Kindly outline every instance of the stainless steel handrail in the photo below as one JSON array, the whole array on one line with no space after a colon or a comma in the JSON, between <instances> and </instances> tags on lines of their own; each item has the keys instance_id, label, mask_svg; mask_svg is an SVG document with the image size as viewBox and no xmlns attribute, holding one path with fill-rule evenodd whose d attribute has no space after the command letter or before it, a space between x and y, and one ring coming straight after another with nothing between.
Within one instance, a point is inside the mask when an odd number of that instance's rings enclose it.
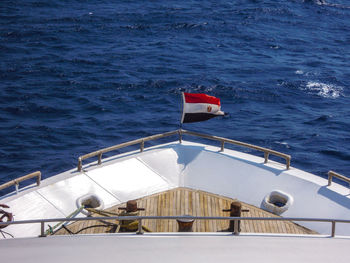
<instances>
[{"instance_id":1,"label":"stainless steel handrail","mask_svg":"<svg viewBox=\"0 0 350 263\"><path fill-rule=\"evenodd\" d=\"M41 237L45 236L44 224L51 222L64 222L79 221L102 220L135 220L139 221L139 228L137 232L138 234L142 234L142 220L172 220L183 219L206 220L233 220L236 226L238 226L238 222L241 220L266 221L292 221L315 222L326 222L331 223L331 236L334 237L335 235L335 227L336 223L350 223L350 220L340 219L313 218L304 218L282 217L210 217L188 216L113 216L109 217L96 217L74 218L62 218L42 219L26 220L6 222L0 222L0 226L5 225L28 224L41 223ZM232 234L239 235L238 227L235 228L235 232Z\"/></svg>"},{"instance_id":2,"label":"stainless steel handrail","mask_svg":"<svg viewBox=\"0 0 350 263\"><path fill-rule=\"evenodd\" d=\"M37 177L37 186L39 186L41 181L41 172L39 171L35 171L37 172L34 172L24 176L18 178L10 181L4 184L0 185L0 190L4 190L3 189L13 186L14 184L16 188L16 193L18 193L19 189L19 183L32 178Z\"/></svg>"},{"instance_id":3,"label":"stainless steel handrail","mask_svg":"<svg viewBox=\"0 0 350 263\"><path fill-rule=\"evenodd\" d=\"M234 140L221 137L203 134L191 131L183 130L181 130L182 133L207 139L214 140L221 142L221 151L224 151L224 144L227 143L249 148L260 151L264 153L265 163L267 163L270 154L273 155L283 158L286 160L286 169L289 169L290 167L291 156L286 154L281 153L270 149L250 144Z\"/></svg>"},{"instance_id":4,"label":"stainless steel handrail","mask_svg":"<svg viewBox=\"0 0 350 263\"><path fill-rule=\"evenodd\" d=\"M150 136L124 143L113 146L106 148L84 155L80 156L78 159L78 164L77 168L79 172L82 171L82 165L83 167L82 161L89 158L98 156L98 165L102 164L102 154L105 153L136 144L140 144L140 152L144 151L144 142L157 139L166 137L178 134L180 144L182 141L182 135L185 134L212 140L219 141L221 144L221 151L224 151L224 144L227 143L249 148L260 151L264 153L265 163L267 163L270 154L286 159L286 169L289 169L290 167L291 156L286 154L281 153L270 149L242 142L221 137L204 134L199 133L180 129L173 131L169 132Z\"/></svg>"},{"instance_id":5,"label":"stainless steel handrail","mask_svg":"<svg viewBox=\"0 0 350 263\"><path fill-rule=\"evenodd\" d=\"M154 135L131 141L120 144L102 149L85 155L79 157L78 160L78 171L80 172L82 169L82 161L89 158L93 157L98 156L98 164L100 165L102 162L102 154L105 153L109 152L122 148L130 146L137 144L140 144L140 151L141 153L144 149L144 142L158 139L174 135L180 132L177 130L160 134Z\"/></svg>"},{"instance_id":6,"label":"stainless steel handrail","mask_svg":"<svg viewBox=\"0 0 350 263\"><path fill-rule=\"evenodd\" d=\"M348 183L349 183L349 187L350 185L350 178L348 178L340 174L333 171L329 171L328 174L328 186L330 186L332 182L333 177L335 177L339 179Z\"/></svg>"}]
</instances>

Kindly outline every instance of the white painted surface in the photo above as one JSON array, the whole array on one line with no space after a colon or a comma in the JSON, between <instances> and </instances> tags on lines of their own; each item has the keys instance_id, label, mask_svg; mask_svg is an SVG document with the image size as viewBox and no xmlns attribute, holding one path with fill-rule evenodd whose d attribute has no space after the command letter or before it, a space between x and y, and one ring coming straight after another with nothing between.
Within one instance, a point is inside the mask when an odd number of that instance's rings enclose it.
<instances>
[{"instance_id":1,"label":"white painted surface","mask_svg":"<svg viewBox=\"0 0 350 263\"><path fill-rule=\"evenodd\" d=\"M176 144L174 147L166 149L151 151L144 154L137 158L141 161L151 169L158 174L167 181L169 182L169 185L176 187L180 185L180 176L179 176L184 168L183 164L179 163L179 157L176 151L175 152Z\"/></svg>"},{"instance_id":2,"label":"white painted surface","mask_svg":"<svg viewBox=\"0 0 350 263\"><path fill-rule=\"evenodd\" d=\"M60 218L66 216L60 211L51 203L36 192L31 192L16 199L7 203L7 205L11 207L7 210L12 212L14 216L15 220L39 219L46 218ZM37 236L40 234L40 224L25 224L21 225L10 225L3 230L12 234L16 237L20 237ZM56 223L49 223L53 225ZM2 238L1 234L0 238Z\"/></svg>"},{"instance_id":3,"label":"white painted surface","mask_svg":"<svg viewBox=\"0 0 350 263\"><path fill-rule=\"evenodd\" d=\"M346 263L350 261L348 250L350 239L328 238L253 236L211 235L146 235L142 236L132 235L117 236L113 235L105 236L66 236L43 238L32 238L12 240L0 240L0 251L2 262L18 262L35 263L45 261L54 262L92 262L151 262L155 263L174 262L261 262L275 263L304 262L313 263L329 262Z\"/></svg>"},{"instance_id":4,"label":"white painted surface","mask_svg":"<svg viewBox=\"0 0 350 263\"><path fill-rule=\"evenodd\" d=\"M77 199L85 195L89 194L93 194L99 197L104 203L105 207L109 207L120 203L120 200L108 192L85 175L84 174L80 174L65 180L54 183L36 191L52 203L53 203L56 208L63 212L64 215L67 216L73 212L78 208L76 204Z\"/></svg>"},{"instance_id":5,"label":"white painted surface","mask_svg":"<svg viewBox=\"0 0 350 263\"><path fill-rule=\"evenodd\" d=\"M135 158L122 161L103 167L86 172L87 175L98 184L111 193L117 198L123 202L132 199L171 189L168 182L136 158Z\"/></svg>"}]
</instances>

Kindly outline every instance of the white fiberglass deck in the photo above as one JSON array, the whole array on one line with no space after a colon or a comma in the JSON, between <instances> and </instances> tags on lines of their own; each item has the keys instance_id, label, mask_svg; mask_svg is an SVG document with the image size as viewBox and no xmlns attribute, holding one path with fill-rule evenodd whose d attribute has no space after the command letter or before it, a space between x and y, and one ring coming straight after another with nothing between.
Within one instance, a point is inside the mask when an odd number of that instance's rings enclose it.
<instances>
[{"instance_id":1,"label":"white fiberglass deck","mask_svg":"<svg viewBox=\"0 0 350 263\"><path fill-rule=\"evenodd\" d=\"M40 262L44 260L51 262L87 262L125 262L188 262L266 262L270 263L277 262L306 262L310 263L331 262L348 262L350 257L348 251L349 240L339 238L319 238L313 237L309 238L297 237L243 236L221 235L217 234L193 235L146 234L141 236L135 235L113 235L75 236L66 236L42 238L29 238L3 241L0 247L0 252L3 262Z\"/></svg>"},{"instance_id":2,"label":"white fiberglass deck","mask_svg":"<svg viewBox=\"0 0 350 263\"><path fill-rule=\"evenodd\" d=\"M75 169L43 181L40 187L26 190L17 195L9 195L0 201L10 206L16 220L59 217L67 216L77 209L76 201L79 197L89 194L94 194L100 197L103 201L105 208L133 199L164 191L177 187L187 187L206 191L236 199L260 207L265 196L273 190L280 190L289 194L294 198L294 204L281 216L292 217L302 217L346 219L350 218L350 197L348 188L335 183L328 187L326 179L293 168L286 170L285 165L273 162L265 164L263 158L227 149L223 152L217 147L184 141L182 144L172 143L149 148L141 153L129 153L122 156L115 156L103 161L102 165L85 165L80 173ZM16 237L31 236L38 236L40 225L13 225L5 229ZM314 223L310 222L301 224L322 234L330 234L330 223ZM350 225L337 223L336 234L350 235Z\"/></svg>"}]
</instances>

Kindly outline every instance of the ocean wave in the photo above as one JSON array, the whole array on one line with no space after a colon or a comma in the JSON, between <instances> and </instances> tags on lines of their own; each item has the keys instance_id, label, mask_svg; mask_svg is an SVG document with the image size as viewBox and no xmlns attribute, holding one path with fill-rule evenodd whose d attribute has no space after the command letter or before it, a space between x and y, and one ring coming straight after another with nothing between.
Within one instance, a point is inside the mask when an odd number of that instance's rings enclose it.
<instances>
[{"instance_id":1,"label":"ocean wave","mask_svg":"<svg viewBox=\"0 0 350 263\"><path fill-rule=\"evenodd\" d=\"M140 24L135 24L133 25L129 25L121 26L121 28L126 29L130 29L143 30L151 28L149 27L151 26Z\"/></svg>"},{"instance_id":2,"label":"ocean wave","mask_svg":"<svg viewBox=\"0 0 350 263\"><path fill-rule=\"evenodd\" d=\"M170 25L171 28L178 29L188 29L199 28L197 27L201 28L207 25L208 24L207 22L199 23L189 23L183 22L185 23L177 23Z\"/></svg>"},{"instance_id":3,"label":"ocean wave","mask_svg":"<svg viewBox=\"0 0 350 263\"><path fill-rule=\"evenodd\" d=\"M286 142L282 141L274 141L274 143L285 146L285 148L290 149L290 145Z\"/></svg>"},{"instance_id":4,"label":"ocean wave","mask_svg":"<svg viewBox=\"0 0 350 263\"><path fill-rule=\"evenodd\" d=\"M319 96L326 98L330 98L335 99L341 96L343 96L343 87L331 84L328 84L319 82L315 82L309 81L306 85L305 89L309 91L310 93L314 94L314 93Z\"/></svg>"}]
</instances>

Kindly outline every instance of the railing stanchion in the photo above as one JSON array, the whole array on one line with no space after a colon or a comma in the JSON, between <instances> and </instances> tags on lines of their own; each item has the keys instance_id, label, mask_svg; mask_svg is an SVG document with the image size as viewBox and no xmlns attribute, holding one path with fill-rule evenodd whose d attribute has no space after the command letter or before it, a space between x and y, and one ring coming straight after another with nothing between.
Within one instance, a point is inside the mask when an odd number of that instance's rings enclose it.
<instances>
[{"instance_id":1,"label":"railing stanchion","mask_svg":"<svg viewBox=\"0 0 350 263\"><path fill-rule=\"evenodd\" d=\"M78 159L78 172L81 172L82 168L82 159L80 156Z\"/></svg>"},{"instance_id":2,"label":"railing stanchion","mask_svg":"<svg viewBox=\"0 0 350 263\"><path fill-rule=\"evenodd\" d=\"M224 152L224 143L225 143L223 139L221 142L221 150L219 151Z\"/></svg>"},{"instance_id":3,"label":"railing stanchion","mask_svg":"<svg viewBox=\"0 0 350 263\"><path fill-rule=\"evenodd\" d=\"M264 163L267 163L268 162L269 154L268 152L264 152L264 156L265 160Z\"/></svg>"},{"instance_id":4,"label":"railing stanchion","mask_svg":"<svg viewBox=\"0 0 350 263\"><path fill-rule=\"evenodd\" d=\"M37 186L39 186L41 182L41 172L39 172L37 178Z\"/></svg>"},{"instance_id":5,"label":"railing stanchion","mask_svg":"<svg viewBox=\"0 0 350 263\"><path fill-rule=\"evenodd\" d=\"M101 151L98 155L98 165L101 165L102 161L102 153Z\"/></svg>"},{"instance_id":6,"label":"railing stanchion","mask_svg":"<svg viewBox=\"0 0 350 263\"><path fill-rule=\"evenodd\" d=\"M331 236L334 237L335 237L335 229L336 221L332 221L332 227Z\"/></svg>"},{"instance_id":7,"label":"railing stanchion","mask_svg":"<svg viewBox=\"0 0 350 263\"><path fill-rule=\"evenodd\" d=\"M140 152L143 152L144 150L144 140L142 140L140 144Z\"/></svg>"},{"instance_id":8,"label":"railing stanchion","mask_svg":"<svg viewBox=\"0 0 350 263\"><path fill-rule=\"evenodd\" d=\"M179 142L181 145L182 141L182 130L180 129L178 130L179 138Z\"/></svg>"},{"instance_id":9,"label":"railing stanchion","mask_svg":"<svg viewBox=\"0 0 350 263\"><path fill-rule=\"evenodd\" d=\"M233 234L235 235L239 235L239 220L238 219L234 219L234 230Z\"/></svg>"},{"instance_id":10,"label":"railing stanchion","mask_svg":"<svg viewBox=\"0 0 350 263\"><path fill-rule=\"evenodd\" d=\"M330 186L332 182L332 176L333 178L332 174L328 174L328 186Z\"/></svg>"},{"instance_id":11,"label":"railing stanchion","mask_svg":"<svg viewBox=\"0 0 350 263\"><path fill-rule=\"evenodd\" d=\"M15 182L15 189L17 195L19 191L19 183L17 182Z\"/></svg>"},{"instance_id":12,"label":"railing stanchion","mask_svg":"<svg viewBox=\"0 0 350 263\"><path fill-rule=\"evenodd\" d=\"M44 223L46 222L42 221L41 224L41 233L39 237L46 237L45 232L45 227Z\"/></svg>"},{"instance_id":13,"label":"railing stanchion","mask_svg":"<svg viewBox=\"0 0 350 263\"><path fill-rule=\"evenodd\" d=\"M291 157L290 157L286 159L286 168L288 171L290 167Z\"/></svg>"},{"instance_id":14,"label":"railing stanchion","mask_svg":"<svg viewBox=\"0 0 350 263\"><path fill-rule=\"evenodd\" d=\"M140 219L142 218L138 219L138 229L137 234L141 235L142 233L143 235L142 223L142 219Z\"/></svg>"}]
</instances>

